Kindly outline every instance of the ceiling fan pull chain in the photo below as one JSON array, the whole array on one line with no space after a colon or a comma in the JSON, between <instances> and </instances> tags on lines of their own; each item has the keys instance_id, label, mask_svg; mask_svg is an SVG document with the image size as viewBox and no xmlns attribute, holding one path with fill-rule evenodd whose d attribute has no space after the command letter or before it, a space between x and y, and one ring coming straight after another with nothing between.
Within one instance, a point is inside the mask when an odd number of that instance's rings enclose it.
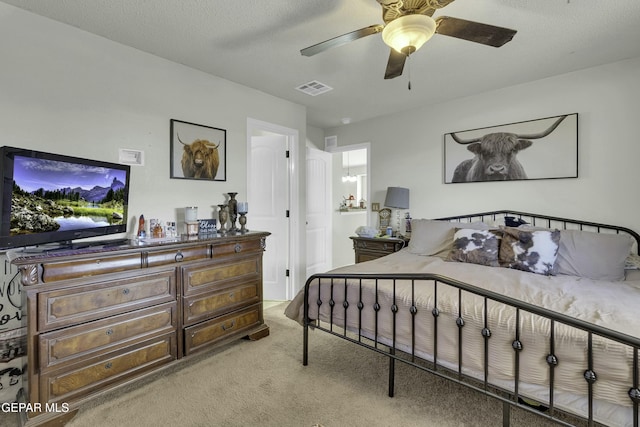
<instances>
[{"instance_id":1,"label":"ceiling fan pull chain","mask_svg":"<svg viewBox=\"0 0 640 427\"><path fill-rule=\"evenodd\" d=\"M408 90L411 90L411 66L410 55L407 55L408 67Z\"/></svg>"}]
</instances>

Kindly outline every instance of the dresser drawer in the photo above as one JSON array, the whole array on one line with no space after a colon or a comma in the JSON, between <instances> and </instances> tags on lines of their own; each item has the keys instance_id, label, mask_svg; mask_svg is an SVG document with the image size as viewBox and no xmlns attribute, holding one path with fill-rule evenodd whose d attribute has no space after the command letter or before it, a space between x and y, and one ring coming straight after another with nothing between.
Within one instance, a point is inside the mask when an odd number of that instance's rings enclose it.
<instances>
[{"instance_id":1,"label":"dresser drawer","mask_svg":"<svg viewBox=\"0 0 640 427\"><path fill-rule=\"evenodd\" d=\"M132 253L124 255L101 256L88 259L80 259L72 261L68 261L54 262L43 264L42 280L47 283L58 281L98 275L109 273L139 269L141 268L141 257L139 253Z\"/></svg>"},{"instance_id":2,"label":"dresser drawer","mask_svg":"<svg viewBox=\"0 0 640 427\"><path fill-rule=\"evenodd\" d=\"M183 275L184 291L185 295L203 292L214 289L232 281L241 281L258 280L261 276L261 258L257 256L249 256L219 264L210 264L198 266L186 267L183 271Z\"/></svg>"},{"instance_id":3,"label":"dresser drawer","mask_svg":"<svg viewBox=\"0 0 640 427\"><path fill-rule=\"evenodd\" d=\"M177 322L176 315L176 302L172 302L92 322L52 332L45 333L39 336L39 345L40 369L46 369L64 363L71 362L97 352L111 351L141 340L175 331Z\"/></svg>"},{"instance_id":4,"label":"dresser drawer","mask_svg":"<svg viewBox=\"0 0 640 427\"><path fill-rule=\"evenodd\" d=\"M47 331L66 326L100 319L109 316L119 314L133 310L176 300L175 269L170 270L114 280L99 282L89 285L82 285L58 290L46 291L38 293L38 326L41 331Z\"/></svg>"},{"instance_id":5,"label":"dresser drawer","mask_svg":"<svg viewBox=\"0 0 640 427\"><path fill-rule=\"evenodd\" d=\"M211 246L204 244L198 246L175 249L160 250L156 251L142 253L142 262L145 267L151 267L163 265L211 258Z\"/></svg>"},{"instance_id":6,"label":"dresser drawer","mask_svg":"<svg viewBox=\"0 0 640 427\"><path fill-rule=\"evenodd\" d=\"M207 321L191 327L185 328L184 341L185 339L185 355L188 355L218 341L238 335L244 331L260 324L260 312L261 304L258 304L239 311Z\"/></svg>"},{"instance_id":7,"label":"dresser drawer","mask_svg":"<svg viewBox=\"0 0 640 427\"><path fill-rule=\"evenodd\" d=\"M261 252L264 250L260 239L253 239L249 240L241 240L214 244L213 249L213 256L217 258L237 254L244 254L254 252Z\"/></svg>"},{"instance_id":8,"label":"dresser drawer","mask_svg":"<svg viewBox=\"0 0 640 427\"><path fill-rule=\"evenodd\" d=\"M356 263L359 263L368 261L380 258L382 254L376 253L375 253L360 252L356 254Z\"/></svg>"},{"instance_id":9,"label":"dresser drawer","mask_svg":"<svg viewBox=\"0 0 640 427\"><path fill-rule=\"evenodd\" d=\"M183 323L187 325L239 308L259 302L260 281L256 280L249 283L234 286L208 293L185 297L183 313L184 318Z\"/></svg>"},{"instance_id":10,"label":"dresser drawer","mask_svg":"<svg viewBox=\"0 0 640 427\"><path fill-rule=\"evenodd\" d=\"M40 402L70 401L74 398L115 383L126 380L164 364L176 360L176 334L172 333L129 347L118 352L113 352L100 357L87 359L85 364L80 363L73 367L41 373L40 378Z\"/></svg>"},{"instance_id":11,"label":"dresser drawer","mask_svg":"<svg viewBox=\"0 0 640 427\"><path fill-rule=\"evenodd\" d=\"M374 251L383 254L390 254L396 251L399 243L391 241L386 241L383 239L369 239L367 240L360 240L355 242L356 248L366 251Z\"/></svg>"},{"instance_id":12,"label":"dresser drawer","mask_svg":"<svg viewBox=\"0 0 640 427\"><path fill-rule=\"evenodd\" d=\"M355 252L355 262L358 263L380 258L403 249L408 242L408 239L392 238L376 238L358 237L352 236L354 250Z\"/></svg>"}]
</instances>

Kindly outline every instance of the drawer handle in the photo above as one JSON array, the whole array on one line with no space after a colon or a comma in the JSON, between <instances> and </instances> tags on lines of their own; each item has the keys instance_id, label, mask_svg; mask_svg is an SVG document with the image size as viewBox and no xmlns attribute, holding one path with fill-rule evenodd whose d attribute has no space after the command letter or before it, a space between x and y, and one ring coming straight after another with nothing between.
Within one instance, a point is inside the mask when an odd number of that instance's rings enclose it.
<instances>
[{"instance_id":1,"label":"drawer handle","mask_svg":"<svg viewBox=\"0 0 640 427\"><path fill-rule=\"evenodd\" d=\"M112 368L112 364L113 363L109 362L105 365L105 369L110 369Z\"/></svg>"},{"instance_id":2,"label":"drawer handle","mask_svg":"<svg viewBox=\"0 0 640 427\"><path fill-rule=\"evenodd\" d=\"M184 255L180 252L178 252L175 256L175 260L176 262L180 262L183 261L184 257Z\"/></svg>"},{"instance_id":3,"label":"drawer handle","mask_svg":"<svg viewBox=\"0 0 640 427\"><path fill-rule=\"evenodd\" d=\"M365 242L360 242L359 246L362 248L366 248L367 247L367 243Z\"/></svg>"},{"instance_id":4,"label":"drawer handle","mask_svg":"<svg viewBox=\"0 0 640 427\"><path fill-rule=\"evenodd\" d=\"M128 288L126 288L122 290L122 294L127 295L131 292L130 291Z\"/></svg>"},{"instance_id":5,"label":"drawer handle","mask_svg":"<svg viewBox=\"0 0 640 427\"><path fill-rule=\"evenodd\" d=\"M106 335L109 336L113 334L113 329L109 328L110 329L106 330Z\"/></svg>"},{"instance_id":6,"label":"drawer handle","mask_svg":"<svg viewBox=\"0 0 640 427\"><path fill-rule=\"evenodd\" d=\"M235 295L235 294L236 293L232 292L228 294L229 298L230 299L234 299Z\"/></svg>"},{"instance_id":7,"label":"drawer handle","mask_svg":"<svg viewBox=\"0 0 640 427\"><path fill-rule=\"evenodd\" d=\"M235 252L237 253L241 252L242 248L241 244L237 243L234 248Z\"/></svg>"},{"instance_id":8,"label":"drawer handle","mask_svg":"<svg viewBox=\"0 0 640 427\"><path fill-rule=\"evenodd\" d=\"M223 331L226 331L232 329L235 325L235 320L234 320L232 321L231 322L229 326L228 326L223 323L222 327Z\"/></svg>"}]
</instances>

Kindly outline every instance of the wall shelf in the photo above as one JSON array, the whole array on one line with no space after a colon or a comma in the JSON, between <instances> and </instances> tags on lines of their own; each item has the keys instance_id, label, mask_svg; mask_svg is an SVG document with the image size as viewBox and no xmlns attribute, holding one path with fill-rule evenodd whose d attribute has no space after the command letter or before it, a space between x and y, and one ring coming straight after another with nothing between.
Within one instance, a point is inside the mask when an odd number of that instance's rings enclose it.
<instances>
[{"instance_id":1,"label":"wall shelf","mask_svg":"<svg viewBox=\"0 0 640 427\"><path fill-rule=\"evenodd\" d=\"M364 208L349 208L347 209L339 209L338 212L340 212L342 214L351 214L366 213L368 209Z\"/></svg>"}]
</instances>

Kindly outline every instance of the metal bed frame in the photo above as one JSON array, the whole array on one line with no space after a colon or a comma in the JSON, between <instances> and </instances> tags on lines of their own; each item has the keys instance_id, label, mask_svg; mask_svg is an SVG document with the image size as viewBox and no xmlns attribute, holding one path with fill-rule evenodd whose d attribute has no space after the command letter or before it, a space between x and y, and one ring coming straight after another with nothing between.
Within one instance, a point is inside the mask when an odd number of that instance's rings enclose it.
<instances>
[{"instance_id":1,"label":"metal bed frame","mask_svg":"<svg viewBox=\"0 0 640 427\"><path fill-rule=\"evenodd\" d=\"M308 364L309 342L309 328L323 331L389 357L388 395L393 398L394 392L395 362L399 361L463 385L503 402L503 426L510 426L510 411L514 406L531 412L562 425L573 425L567 418L581 419L580 417L556 408L554 400L554 370L559 360L554 354L555 324L561 324L584 331L587 335L587 364L584 368L584 378L587 384L588 414L586 421L590 427L596 425L593 414L593 388L598 376L594 369L593 336L616 341L632 349L633 357L632 377L629 381L628 395L632 402L633 422L634 427L639 427L640 381L639 355L640 339L511 298L457 280L434 274L336 274L326 273L312 275L306 282L304 290L303 366ZM417 356L414 349L411 354L406 353L396 347L396 318L400 310L410 310L412 321L412 340L415 344L415 316L418 309L413 301L409 307L402 307L396 303L396 281L410 281L412 296L416 285L427 286L427 282L433 286L435 295L440 284L457 288L458 296L458 316L455 321L458 328L458 369L454 370L438 364L438 319L439 313L437 297L432 312L434 320L433 340L434 348L433 361L427 361ZM523 401L519 392L520 374L519 353L523 348L520 338L519 316L522 312L531 313L550 320L549 343L550 353L544 356L549 366L549 401L544 403L549 408L543 412ZM516 323L512 346L515 353L514 379L513 390L503 390L488 381L488 372L491 331L487 325L487 306L489 302L498 302L514 308L516 312ZM482 381L462 373L462 330L466 324L462 312L462 296L465 292L483 297L485 326L481 331L484 341L484 372ZM630 229L617 226L515 211L503 210L438 219L456 222L466 222L509 219L522 220L535 226L564 229L576 229L601 233L622 233L630 235L636 242L635 252L640 249L640 235ZM344 286L345 294L350 278L358 283L358 295L362 296L362 281L373 281L376 285L376 302L373 307L375 314L375 332L373 338L362 335L362 311L365 307L361 300L357 302L359 315L357 331L348 331L346 318L349 302L345 301L342 306L336 304L332 296L334 287ZM384 344L378 335L378 319L381 308L377 301L377 285L379 280L387 280L393 283L392 334ZM316 302L318 308L325 303L330 306L330 321L324 322L309 317L309 287L316 281L330 283L331 295L319 296ZM344 326L337 325L332 319L339 310L344 318Z\"/></svg>"}]
</instances>

